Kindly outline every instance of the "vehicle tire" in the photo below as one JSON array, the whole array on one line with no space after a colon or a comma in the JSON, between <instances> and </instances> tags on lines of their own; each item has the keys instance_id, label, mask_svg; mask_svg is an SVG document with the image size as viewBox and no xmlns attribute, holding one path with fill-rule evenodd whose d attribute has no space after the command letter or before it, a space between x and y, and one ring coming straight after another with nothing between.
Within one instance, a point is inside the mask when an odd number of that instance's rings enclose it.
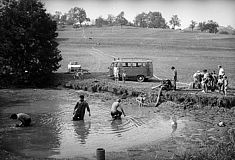
<instances>
[{"instance_id":1,"label":"vehicle tire","mask_svg":"<svg viewBox=\"0 0 235 160\"><path fill-rule=\"evenodd\" d=\"M143 82L145 79L146 78L142 75L138 75L137 78L138 83L139 82Z\"/></svg>"}]
</instances>

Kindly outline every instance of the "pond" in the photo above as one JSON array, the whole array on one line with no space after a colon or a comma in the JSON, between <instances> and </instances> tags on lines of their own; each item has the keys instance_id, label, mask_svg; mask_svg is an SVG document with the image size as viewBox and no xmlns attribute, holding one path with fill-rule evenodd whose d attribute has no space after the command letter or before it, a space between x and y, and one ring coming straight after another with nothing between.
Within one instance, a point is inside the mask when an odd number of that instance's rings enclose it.
<instances>
[{"instance_id":1,"label":"pond","mask_svg":"<svg viewBox=\"0 0 235 160\"><path fill-rule=\"evenodd\" d=\"M94 94L82 91L68 90L24 89L18 90L0 90L0 121L1 119L0 129L2 145L5 150L21 155L38 158L84 158L95 159L96 148L104 148L106 152L123 151L130 147L162 140L169 138L175 130L172 130L170 116L162 116L155 111L156 108L138 107L136 103L131 104L124 101L123 106L127 116L119 120L111 121L110 108L112 103L117 97L111 95L106 93L99 93ZM78 99L80 94L84 94L86 99L90 106L91 112L91 118L86 113L84 121L72 121L72 117L73 109ZM9 116L13 113L18 113L21 112L28 113L32 118L32 126L23 128L15 127L16 121L9 119ZM175 135L184 127L185 120L178 120L178 127Z\"/></svg>"}]
</instances>

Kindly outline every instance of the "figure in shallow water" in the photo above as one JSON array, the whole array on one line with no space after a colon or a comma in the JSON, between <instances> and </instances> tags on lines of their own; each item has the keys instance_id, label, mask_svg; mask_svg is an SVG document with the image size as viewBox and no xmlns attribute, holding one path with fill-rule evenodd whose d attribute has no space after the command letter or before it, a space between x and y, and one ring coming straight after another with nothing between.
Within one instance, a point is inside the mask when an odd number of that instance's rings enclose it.
<instances>
[{"instance_id":1,"label":"figure in shallow water","mask_svg":"<svg viewBox=\"0 0 235 160\"><path fill-rule=\"evenodd\" d=\"M118 99L117 101L112 104L111 111L111 115L113 119L120 119L122 114L125 116L126 116L123 109L120 104L121 100L122 99ZM120 112L118 109L119 107L121 110Z\"/></svg>"},{"instance_id":2,"label":"figure in shallow water","mask_svg":"<svg viewBox=\"0 0 235 160\"><path fill-rule=\"evenodd\" d=\"M89 116L91 116L90 111L89 105L88 104L84 99L84 95L80 95L80 99L75 106L73 114L73 120L84 120L85 111L87 108L88 113L89 111Z\"/></svg>"},{"instance_id":3,"label":"figure in shallow water","mask_svg":"<svg viewBox=\"0 0 235 160\"><path fill-rule=\"evenodd\" d=\"M22 122L20 124L16 124L16 127L25 127L30 126L31 122L31 117L27 114L23 113L20 113L16 114L12 114L10 117L10 119L16 119Z\"/></svg>"}]
</instances>

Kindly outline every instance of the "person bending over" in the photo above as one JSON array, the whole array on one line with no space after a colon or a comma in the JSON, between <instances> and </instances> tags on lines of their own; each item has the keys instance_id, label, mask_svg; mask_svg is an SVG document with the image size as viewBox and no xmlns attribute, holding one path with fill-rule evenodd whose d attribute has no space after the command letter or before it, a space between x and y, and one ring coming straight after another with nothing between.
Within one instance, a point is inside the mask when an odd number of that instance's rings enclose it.
<instances>
[{"instance_id":1,"label":"person bending over","mask_svg":"<svg viewBox=\"0 0 235 160\"><path fill-rule=\"evenodd\" d=\"M112 104L111 111L111 115L113 119L121 118L122 113L125 117L126 116L123 109L120 104L121 100L122 99L118 99L117 101ZM121 110L120 112L118 109L119 107Z\"/></svg>"},{"instance_id":2,"label":"person bending over","mask_svg":"<svg viewBox=\"0 0 235 160\"><path fill-rule=\"evenodd\" d=\"M73 120L84 120L85 111L87 108L88 113L89 111L89 116L91 116L90 111L89 105L88 104L84 99L84 95L80 95L80 99L77 103L74 109L73 116Z\"/></svg>"},{"instance_id":3,"label":"person bending over","mask_svg":"<svg viewBox=\"0 0 235 160\"><path fill-rule=\"evenodd\" d=\"M27 114L23 113L20 113L16 114L12 114L10 117L10 119L16 119L20 121L21 123L20 124L16 124L16 127L25 127L30 126L31 122L31 117Z\"/></svg>"}]
</instances>

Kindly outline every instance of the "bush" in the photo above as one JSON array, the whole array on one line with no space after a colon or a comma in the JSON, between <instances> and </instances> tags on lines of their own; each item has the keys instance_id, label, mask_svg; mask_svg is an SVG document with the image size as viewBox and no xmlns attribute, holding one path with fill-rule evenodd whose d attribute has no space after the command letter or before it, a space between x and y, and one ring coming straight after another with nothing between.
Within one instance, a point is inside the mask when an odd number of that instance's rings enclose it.
<instances>
[{"instance_id":1,"label":"bush","mask_svg":"<svg viewBox=\"0 0 235 160\"><path fill-rule=\"evenodd\" d=\"M225 31L221 31L218 33L223 34L229 34L229 32Z\"/></svg>"}]
</instances>

